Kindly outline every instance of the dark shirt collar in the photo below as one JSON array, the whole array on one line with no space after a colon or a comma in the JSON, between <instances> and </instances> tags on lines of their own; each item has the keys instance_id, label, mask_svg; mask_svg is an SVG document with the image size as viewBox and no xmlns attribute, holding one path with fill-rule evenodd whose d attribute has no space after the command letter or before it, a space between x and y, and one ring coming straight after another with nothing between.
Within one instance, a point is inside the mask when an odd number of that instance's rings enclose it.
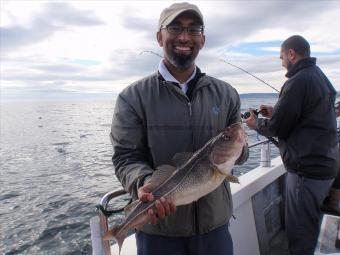
<instances>
[{"instance_id":1,"label":"dark shirt collar","mask_svg":"<svg viewBox=\"0 0 340 255\"><path fill-rule=\"evenodd\" d=\"M316 58L312 57L308 57L300 60L294 65L293 65L292 69L287 72L285 76L288 78L290 78L298 72L303 69L308 67L315 66L316 64Z\"/></svg>"}]
</instances>

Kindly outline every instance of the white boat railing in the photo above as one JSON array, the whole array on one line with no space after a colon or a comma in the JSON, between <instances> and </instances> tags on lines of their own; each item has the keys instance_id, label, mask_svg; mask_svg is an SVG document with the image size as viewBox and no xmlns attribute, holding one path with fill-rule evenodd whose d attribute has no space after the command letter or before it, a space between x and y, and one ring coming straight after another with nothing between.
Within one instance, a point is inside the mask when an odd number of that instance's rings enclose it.
<instances>
[{"instance_id":1,"label":"white boat railing","mask_svg":"<svg viewBox=\"0 0 340 255\"><path fill-rule=\"evenodd\" d=\"M127 193L124 189L120 188L113 191L106 193L102 198L100 202L100 207L97 207L97 211L98 215L93 217L90 219L91 237L92 246L93 254L98 255L111 255L110 246L109 241L102 240L102 236L108 231L108 214L106 214L109 202L113 199ZM119 209L115 211L121 211Z\"/></svg>"},{"instance_id":2,"label":"white boat railing","mask_svg":"<svg viewBox=\"0 0 340 255\"><path fill-rule=\"evenodd\" d=\"M235 184L231 183L231 191L233 199L234 209L234 214L235 218L230 220L230 231L233 239L235 255L261 255L260 250L259 241L257 237L256 220L254 217L253 205L252 198L260 191L283 175L285 171L280 157L275 158L272 162L270 159L270 141L265 140L249 145L250 148L261 145L261 161L260 166L239 177L240 184ZM98 210L98 215L90 219L92 247L94 255L114 255L118 254L118 245L110 246L109 241L103 241L101 237L108 231L108 218L106 212L110 200L127 193L122 188L109 192L102 197L100 204L102 210ZM121 255L132 255L136 254L136 244L134 234L125 239L123 247L121 251ZM244 240L247 240L247 245L244 245Z\"/></svg>"}]
</instances>

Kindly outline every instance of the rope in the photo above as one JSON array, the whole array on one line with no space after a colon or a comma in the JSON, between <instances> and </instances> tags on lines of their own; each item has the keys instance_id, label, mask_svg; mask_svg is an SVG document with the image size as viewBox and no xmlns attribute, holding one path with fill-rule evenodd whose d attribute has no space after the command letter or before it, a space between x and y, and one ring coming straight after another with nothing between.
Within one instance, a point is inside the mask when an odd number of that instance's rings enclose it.
<instances>
[{"instance_id":1,"label":"rope","mask_svg":"<svg viewBox=\"0 0 340 255\"><path fill-rule=\"evenodd\" d=\"M124 211L124 208L117 209L113 210L105 210L105 208L101 205L99 204L95 206L96 210L97 211L101 211L106 217L110 217L112 215L116 213L120 213L120 212Z\"/></svg>"}]
</instances>

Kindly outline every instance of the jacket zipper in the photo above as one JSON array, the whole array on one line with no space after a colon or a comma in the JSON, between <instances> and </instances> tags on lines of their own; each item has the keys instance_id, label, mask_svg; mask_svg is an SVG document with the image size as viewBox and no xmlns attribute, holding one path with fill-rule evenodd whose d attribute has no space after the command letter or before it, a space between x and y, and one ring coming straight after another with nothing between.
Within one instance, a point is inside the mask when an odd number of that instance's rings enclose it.
<instances>
[{"instance_id":1,"label":"jacket zipper","mask_svg":"<svg viewBox=\"0 0 340 255\"><path fill-rule=\"evenodd\" d=\"M197 234L199 234L199 227L198 210L198 205L197 201L194 201L194 214L193 216L194 220L194 224L195 230L193 231ZM188 105L190 121L192 127L192 118L191 120L192 114L192 105L190 101L188 101L187 105ZM192 129L192 139L193 149L195 148L194 139L194 132Z\"/></svg>"},{"instance_id":2,"label":"jacket zipper","mask_svg":"<svg viewBox=\"0 0 340 255\"><path fill-rule=\"evenodd\" d=\"M194 201L193 204L193 211L194 209L193 216L193 222L194 232L197 234L199 234L199 230L200 230L199 226L198 209L198 205L197 201ZM195 143L193 127L192 118L192 105L190 99L186 96L184 96L187 101L187 108L188 106L189 115L192 131L192 148L194 152L195 147ZM191 101L194 97L194 94L192 94ZM184 95L180 93L179 93L181 95ZM175 90L177 93L178 93L177 91Z\"/></svg>"},{"instance_id":3,"label":"jacket zipper","mask_svg":"<svg viewBox=\"0 0 340 255\"><path fill-rule=\"evenodd\" d=\"M193 214L193 220L194 232L197 234L199 234L199 228L198 211L198 206L197 201L194 201L193 206L194 211ZM191 124L191 128L193 128L192 117L192 105L190 99L187 97L185 97L187 101L187 105L189 113L190 122ZM193 151L195 147L194 135L194 131L192 129L192 147Z\"/></svg>"},{"instance_id":4,"label":"jacket zipper","mask_svg":"<svg viewBox=\"0 0 340 255\"><path fill-rule=\"evenodd\" d=\"M187 105L188 105L189 113L190 118L192 115L192 111L191 102L189 101Z\"/></svg>"}]
</instances>

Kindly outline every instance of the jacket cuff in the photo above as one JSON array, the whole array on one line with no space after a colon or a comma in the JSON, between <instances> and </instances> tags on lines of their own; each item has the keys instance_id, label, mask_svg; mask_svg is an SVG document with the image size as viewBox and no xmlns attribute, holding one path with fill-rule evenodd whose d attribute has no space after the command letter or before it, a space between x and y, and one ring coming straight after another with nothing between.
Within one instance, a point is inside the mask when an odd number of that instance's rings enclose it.
<instances>
[{"instance_id":1,"label":"jacket cuff","mask_svg":"<svg viewBox=\"0 0 340 255\"><path fill-rule=\"evenodd\" d=\"M147 174L138 179L136 186L137 190L141 187L144 186L145 183L150 179L151 179L152 174Z\"/></svg>"}]
</instances>

